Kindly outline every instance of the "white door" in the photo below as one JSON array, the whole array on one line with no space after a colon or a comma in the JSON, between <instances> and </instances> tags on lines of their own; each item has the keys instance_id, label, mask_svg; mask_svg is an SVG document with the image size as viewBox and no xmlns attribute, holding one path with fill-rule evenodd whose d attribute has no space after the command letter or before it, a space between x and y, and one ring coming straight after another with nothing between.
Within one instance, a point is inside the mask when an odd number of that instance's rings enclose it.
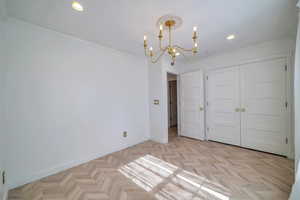
<instances>
[{"instance_id":1,"label":"white door","mask_svg":"<svg viewBox=\"0 0 300 200\"><path fill-rule=\"evenodd\" d=\"M209 72L207 78L207 120L207 136L208 140L210 140L236 145L240 145L240 113L238 108L240 108L239 77L239 67L234 67L232 68L225 69Z\"/></svg>"},{"instance_id":2,"label":"white door","mask_svg":"<svg viewBox=\"0 0 300 200\"><path fill-rule=\"evenodd\" d=\"M241 106L244 110L241 111L242 123L242 127L241 142L243 147L245 147L259 150L284 155L286 155L288 146L286 143L287 133L287 120L286 95L286 74L285 67L286 63L285 59L274 60L245 65L240 68L241 72Z\"/></svg>"},{"instance_id":3,"label":"white door","mask_svg":"<svg viewBox=\"0 0 300 200\"><path fill-rule=\"evenodd\" d=\"M203 71L197 71L195 72L191 72L180 75L180 82L181 88L180 92L181 96L181 136L184 136L197 139L204 140L204 104L203 75Z\"/></svg>"}]
</instances>

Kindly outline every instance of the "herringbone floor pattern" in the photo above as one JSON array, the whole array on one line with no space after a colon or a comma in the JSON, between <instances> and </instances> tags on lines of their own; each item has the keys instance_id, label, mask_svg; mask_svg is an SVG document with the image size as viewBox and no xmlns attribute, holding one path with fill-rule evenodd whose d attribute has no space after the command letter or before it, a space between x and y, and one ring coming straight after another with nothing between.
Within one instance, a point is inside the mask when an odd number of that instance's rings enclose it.
<instances>
[{"instance_id":1,"label":"herringbone floor pattern","mask_svg":"<svg viewBox=\"0 0 300 200\"><path fill-rule=\"evenodd\" d=\"M169 144L159 144L155 142L149 141L89 162L79 166L10 191L8 200L128 200L146 200L150 199L169 200L234 200L238 199L243 200L253 199L286 200L290 192L293 181L293 162L282 157L212 142L203 142L181 137L172 137Z\"/></svg>"}]
</instances>

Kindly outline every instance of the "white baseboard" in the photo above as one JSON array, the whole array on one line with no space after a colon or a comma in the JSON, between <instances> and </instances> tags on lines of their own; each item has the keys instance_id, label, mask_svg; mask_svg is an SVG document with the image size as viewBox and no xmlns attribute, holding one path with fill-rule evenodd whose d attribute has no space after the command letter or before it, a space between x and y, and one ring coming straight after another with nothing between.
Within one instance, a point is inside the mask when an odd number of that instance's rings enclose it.
<instances>
[{"instance_id":1,"label":"white baseboard","mask_svg":"<svg viewBox=\"0 0 300 200\"><path fill-rule=\"evenodd\" d=\"M8 192L7 189L4 188L4 190L1 194L0 192L0 199L3 200L7 200L8 196Z\"/></svg>"},{"instance_id":2,"label":"white baseboard","mask_svg":"<svg viewBox=\"0 0 300 200\"><path fill-rule=\"evenodd\" d=\"M77 160L70 161L63 164L58 165L44 170L42 170L30 176L21 178L17 181L8 184L8 190L10 190L24 185L41 179L46 177L63 171L77 166L107 155L111 154L111 153L119 151L143 142L147 141L149 139L147 139L131 144L132 145L127 145L116 150L112 152L100 153L95 154L97 155L91 155L87 157Z\"/></svg>"},{"instance_id":3,"label":"white baseboard","mask_svg":"<svg viewBox=\"0 0 300 200\"><path fill-rule=\"evenodd\" d=\"M6 190L5 189L3 199L6 200L8 199L8 191Z\"/></svg>"},{"instance_id":4,"label":"white baseboard","mask_svg":"<svg viewBox=\"0 0 300 200\"><path fill-rule=\"evenodd\" d=\"M292 188L291 194L290 195L289 200L299 200L300 198L300 185L299 183L295 183Z\"/></svg>"},{"instance_id":5,"label":"white baseboard","mask_svg":"<svg viewBox=\"0 0 300 200\"><path fill-rule=\"evenodd\" d=\"M43 178L60 172L79 165L90 161L98 158L103 156L105 155L98 154L97 155L89 156L88 158L67 162L63 164L59 165L43 170L40 171L27 177L24 177L17 181L12 183L9 183L8 186L9 190L16 188L35 181L39 180Z\"/></svg>"}]
</instances>

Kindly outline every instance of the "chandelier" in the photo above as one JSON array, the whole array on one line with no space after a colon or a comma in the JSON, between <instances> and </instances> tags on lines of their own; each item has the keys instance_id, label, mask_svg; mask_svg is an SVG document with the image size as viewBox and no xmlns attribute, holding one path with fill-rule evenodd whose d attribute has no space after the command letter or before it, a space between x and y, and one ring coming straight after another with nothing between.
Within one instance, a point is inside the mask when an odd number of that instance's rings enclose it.
<instances>
[{"instance_id":1,"label":"chandelier","mask_svg":"<svg viewBox=\"0 0 300 200\"><path fill-rule=\"evenodd\" d=\"M187 49L179 46L180 45L173 44L172 37L172 31L176 29L181 26L182 22L181 18L176 16L166 15L160 18L157 23L157 26L159 26L159 32L158 36L159 42L159 50L155 52L153 51L153 47L148 47L147 41L147 37L148 36L144 35L144 46L145 56L150 58L148 59L150 59L152 63L154 63L158 62L161 57L167 52L171 59L171 63L172 67L175 63L176 59L176 57L181 55L185 56L184 52L192 53L193 55L197 53L198 49L197 38L197 26L193 27L193 35L192 33L193 46L191 49ZM163 34L164 30L168 30L168 43L169 44L164 47L162 45L162 41L164 37Z\"/></svg>"}]
</instances>

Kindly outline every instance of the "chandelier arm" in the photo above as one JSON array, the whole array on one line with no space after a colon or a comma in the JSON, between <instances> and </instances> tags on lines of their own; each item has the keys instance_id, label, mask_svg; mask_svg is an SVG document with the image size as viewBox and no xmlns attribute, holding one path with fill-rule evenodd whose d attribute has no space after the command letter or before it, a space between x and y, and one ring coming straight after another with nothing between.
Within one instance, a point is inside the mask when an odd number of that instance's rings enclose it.
<instances>
[{"instance_id":1,"label":"chandelier arm","mask_svg":"<svg viewBox=\"0 0 300 200\"><path fill-rule=\"evenodd\" d=\"M187 59L187 57L184 53L184 51L182 51L182 50L178 48L177 50L181 55L182 53L183 57Z\"/></svg>"},{"instance_id":2,"label":"chandelier arm","mask_svg":"<svg viewBox=\"0 0 300 200\"><path fill-rule=\"evenodd\" d=\"M156 51L153 51L153 57L155 57L155 55L159 54L161 52L165 52L167 49L167 47L165 47ZM148 56L150 56L149 53ZM148 51L149 51L149 50L148 49Z\"/></svg>"},{"instance_id":3,"label":"chandelier arm","mask_svg":"<svg viewBox=\"0 0 300 200\"><path fill-rule=\"evenodd\" d=\"M147 52L147 48L144 48L144 52L146 57L148 56Z\"/></svg>"},{"instance_id":4,"label":"chandelier arm","mask_svg":"<svg viewBox=\"0 0 300 200\"><path fill-rule=\"evenodd\" d=\"M174 47L183 51L192 52L194 50L192 49L186 49L177 45L174 45Z\"/></svg>"},{"instance_id":5,"label":"chandelier arm","mask_svg":"<svg viewBox=\"0 0 300 200\"><path fill-rule=\"evenodd\" d=\"M151 57L151 62L153 63L157 63L158 60L163 56L167 49L166 47L157 58L153 60Z\"/></svg>"},{"instance_id":6,"label":"chandelier arm","mask_svg":"<svg viewBox=\"0 0 300 200\"><path fill-rule=\"evenodd\" d=\"M163 51L162 44L162 42L160 38L159 41L159 48L162 52Z\"/></svg>"}]
</instances>

